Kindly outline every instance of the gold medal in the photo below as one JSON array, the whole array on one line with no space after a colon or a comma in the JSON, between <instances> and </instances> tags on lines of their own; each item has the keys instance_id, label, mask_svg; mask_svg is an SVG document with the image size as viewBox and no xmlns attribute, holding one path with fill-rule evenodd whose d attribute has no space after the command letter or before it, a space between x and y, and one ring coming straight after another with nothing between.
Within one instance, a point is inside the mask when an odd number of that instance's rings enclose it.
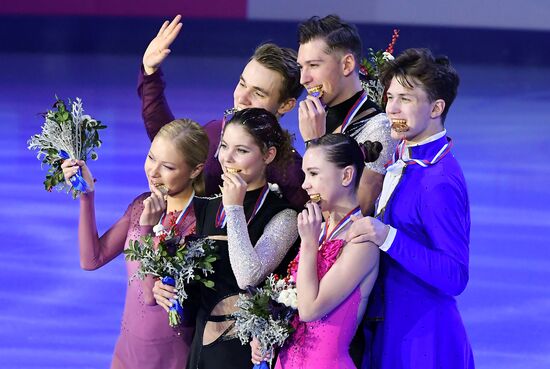
<instances>
[{"instance_id":1,"label":"gold medal","mask_svg":"<svg viewBox=\"0 0 550 369\"><path fill-rule=\"evenodd\" d=\"M321 195L318 193L314 194L311 194L309 195L311 203L312 202L317 203L321 201Z\"/></svg>"},{"instance_id":2,"label":"gold medal","mask_svg":"<svg viewBox=\"0 0 550 369\"><path fill-rule=\"evenodd\" d=\"M324 92L322 89L323 89L323 85L318 85L307 89L308 95L310 95L314 97L320 98L322 97Z\"/></svg>"},{"instance_id":3,"label":"gold medal","mask_svg":"<svg viewBox=\"0 0 550 369\"><path fill-rule=\"evenodd\" d=\"M406 120L402 119L394 119L390 120L392 121L391 129L392 129L397 132L401 133L404 132L406 132L410 129L408 128Z\"/></svg>"},{"instance_id":4,"label":"gold medal","mask_svg":"<svg viewBox=\"0 0 550 369\"><path fill-rule=\"evenodd\" d=\"M241 169L233 168L226 167L226 172L228 173L237 174L235 173L240 173L242 170Z\"/></svg>"},{"instance_id":5,"label":"gold medal","mask_svg":"<svg viewBox=\"0 0 550 369\"><path fill-rule=\"evenodd\" d=\"M155 186L164 196L168 194L169 190L164 184L155 184Z\"/></svg>"}]
</instances>

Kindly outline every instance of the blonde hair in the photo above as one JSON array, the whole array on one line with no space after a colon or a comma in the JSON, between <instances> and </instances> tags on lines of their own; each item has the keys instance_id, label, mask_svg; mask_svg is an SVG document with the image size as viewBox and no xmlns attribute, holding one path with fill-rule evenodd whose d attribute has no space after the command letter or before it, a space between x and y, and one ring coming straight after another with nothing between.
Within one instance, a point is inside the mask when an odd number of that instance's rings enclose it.
<instances>
[{"instance_id":1,"label":"blonde hair","mask_svg":"<svg viewBox=\"0 0 550 369\"><path fill-rule=\"evenodd\" d=\"M209 140L207 135L203 128L197 123L189 119L186 118L182 119L177 119L163 126L158 133L156 137L163 137L171 140L184 157L184 159L192 170L199 164L204 164L207 160L209 148ZM197 195L203 195L205 192L204 174L202 170L199 175L193 179L192 184Z\"/></svg>"}]
</instances>

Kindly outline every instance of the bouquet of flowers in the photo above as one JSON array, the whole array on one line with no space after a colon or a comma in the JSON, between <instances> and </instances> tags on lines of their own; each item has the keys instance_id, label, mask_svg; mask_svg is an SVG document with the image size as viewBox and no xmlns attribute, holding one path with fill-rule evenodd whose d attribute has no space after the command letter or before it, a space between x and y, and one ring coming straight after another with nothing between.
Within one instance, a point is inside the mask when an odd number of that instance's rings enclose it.
<instances>
[{"instance_id":1,"label":"bouquet of flowers","mask_svg":"<svg viewBox=\"0 0 550 369\"><path fill-rule=\"evenodd\" d=\"M232 315L236 318L235 326L238 336L243 344L247 343L255 336L259 342L262 356L271 352L276 347L280 347L295 329L293 324L297 313L297 291L292 277L281 278L277 275L271 274L261 288L248 287L249 294L240 294L236 306L240 309ZM268 367L265 361L255 367Z\"/></svg>"},{"instance_id":2,"label":"bouquet of flowers","mask_svg":"<svg viewBox=\"0 0 550 369\"><path fill-rule=\"evenodd\" d=\"M363 88L368 94L370 99L375 102L381 107L385 108L385 102L384 91L385 87L380 80L380 73L381 69L386 62L394 59L393 53L395 44L399 35L399 30L394 28L393 32L392 39L385 51L381 50L375 51L371 48L368 49L369 52L367 57L362 59L360 69L361 83L362 81Z\"/></svg>"},{"instance_id":3,"label":"bouquet of flowers","mask_svg":"<svg viewBox=\"0 0 550 369\"><path fill-rule=\"evenodd\" d=\"M198 281L210 288L214 288L214 282L206 278L208 275L214 272L212 264L217 260L214 243L212 240L191 235L182 237L177 230L175 217L170 219L170 225L168 230L160 224L154 227L155 236L149 235L143 236L140 241L130 239L129 246L124 252L127 260L140 262L140 266L134 275L143 280L147 274L162 278L163 283L174 286L177 290L176 299L169 312L169 325L175 327L180 324L183 312L182 303L188 296L184 287L192 281Z\"/></svg>"},{"instance_id":4,"label":"bouquet of flowers","mask_svg":"<svg viewBox=\"0 0 550 369\"><path fill-rule=\"evenodd\" d=\"M31 136L28 142L28 150L38 150L37 158L49 167L44 184L46 190L51 192L53 188L60 190L67 187L75 199L79 193L86 191L87 187L80 171L70 179L71 187L65 183L61 166L62 162L66 159L86 160L89 158L93 160L97 160L96 148L102 146L98 131L107 127L88 115L83 115L84 111L81 99L77 97L74 102L69 99L67 103L56 97L56 101L52 109L43 114L45 120L41 133Z\"/></svg>"}]
</instances>

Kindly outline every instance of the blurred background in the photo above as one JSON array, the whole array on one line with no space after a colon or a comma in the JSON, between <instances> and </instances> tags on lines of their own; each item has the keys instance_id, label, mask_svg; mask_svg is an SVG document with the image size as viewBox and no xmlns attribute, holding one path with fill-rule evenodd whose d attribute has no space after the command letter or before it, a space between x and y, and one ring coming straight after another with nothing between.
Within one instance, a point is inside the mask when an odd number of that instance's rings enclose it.
<instances>
[{"instance_id":1,"label":"blurred background","mask_svg":"<svg viewBox=\"0 0 550 369\"><path fill-rule=\"evenodd\" d=\"M142 167L150 144L142 123L136 87L142 54L164 20L182 13L184 26L163 68L167 83L167 96L176 117L188 117L202 123L221 117L223 110L232 106L232 93L243 67L257 45L269 41L297 49L297 23L314 15L337 14L358 26L365 48L385 49L395 28L401 29L394 53L410 47L428 47L436 54L448 54L462 78L459 94L445 123L455 144L453 151L463 167L470 194L472 220L469 287L457 300L473 346L477 369L550 368L550 163L550 22L550 2L541 0L505 1L496 0L451 2L431 0L312 1L214 0L203 2L186 0L46 1L29 0L20 2L2 2L0 9L0 232L0 368L108 368L118 334L127 280L122 256L94 273L80 270L77 239L78 203L63 193L46 193L42 184L46 171L27 148L28 137L41 131L41 113L52 107L55 95L64 98L82 97L86 112L107 125L98 161L89 164L98 182L96 186L96 212L100 234L105 231L123 214L131 200L148 189ZM288 129L297 133L297 110L281 120Z\"/></svg>"}]
</instances>

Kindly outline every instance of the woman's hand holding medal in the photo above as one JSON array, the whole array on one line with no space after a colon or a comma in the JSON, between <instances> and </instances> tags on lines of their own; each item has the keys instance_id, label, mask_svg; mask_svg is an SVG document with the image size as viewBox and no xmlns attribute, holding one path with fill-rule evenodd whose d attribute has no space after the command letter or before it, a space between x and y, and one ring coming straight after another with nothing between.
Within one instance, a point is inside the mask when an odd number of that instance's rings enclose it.
<instances>
[{"instance_id":1,"label":"woman's hand holding medal","mask_svg":"<svg viewBox=\"0 0 550 369\"><path fill-rule=\"evenodd\" d=\"M309 202L305 205L305 209L298 215L298 230L301 240L301 247L312 248L317 252L319 244L319 238L321 231L321 225L323 220L322 211L318 204L313 202Z\"/></svg>"},{"instance_id":2,"label":"woman's hand holding medal","mask_svg":"<svg viewBox=\"0 0 550 369\"><path fill-rule=\"evenodd\" d=\"M224 174L222 174L223 184L220 188L222 195L222 201L224 206L235 205L243 205L244 199L247 189L248 185L242 178L239 174L240 170L232 168L226 170Z\"/></svg>"},{"instance_id":3,"label":"woman's hand holding medal","mask_svg":"<svg viewBox=\"0 0 550 369\"><path fill-rule=\"evenodd\" d=\"M143 201L144 209L141 215L139 224L142 226L155 226L159 221L162 216L166 210L167 205L166 198L168 191L166 187L162 185L156 186L154 184L150 184L151 195Z\"/></svg>"}]
</instances>

